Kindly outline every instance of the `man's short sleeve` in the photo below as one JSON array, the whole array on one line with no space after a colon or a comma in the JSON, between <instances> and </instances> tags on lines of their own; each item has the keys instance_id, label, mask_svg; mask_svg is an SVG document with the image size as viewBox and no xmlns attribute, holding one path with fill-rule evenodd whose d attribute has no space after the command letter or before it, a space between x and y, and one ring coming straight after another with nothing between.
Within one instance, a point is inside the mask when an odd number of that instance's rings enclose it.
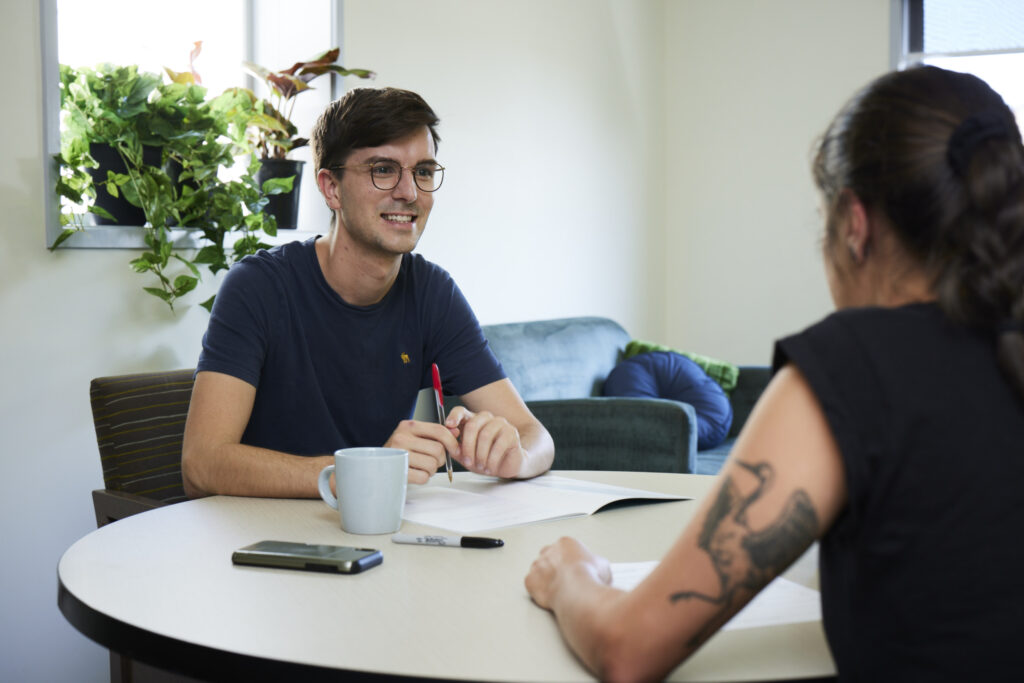
<instances>
[{"instance_id":1,"label":"man's short sleeve","mask_svg":"<svg viewBox=\"0 0 1024 683\"><path fill-rule=\"evenodd\" d=\"M245 259L232 267L226 275L216 296L208 327L203 339L197 371L214 371L234 376L255 386L259 385L261 372L267 353L271 315L267 307L271 300L272 280L258 259Z\"/></svg>"},{"instance_id":2,"label":"man's short sleeve","mask_svg":"<svg viewBox=\"0 0 1024 683\"><path fill-rule=\"evenodd\" d=\"M433 270L429 274L419 271L417 277L427 277L430 283L420 291L429 292L429 303L422 309L426 317L423 321L423 329L429 331L425 340L430 358L437 363L441 371L446 394L463 395L506 377L500 363L491 350L480 325L465 296L449 274L441 268L422 260L419 266L428 266ZM423 387L430 386L429 363L425 369Z\"/></svg>"}]
</instances>

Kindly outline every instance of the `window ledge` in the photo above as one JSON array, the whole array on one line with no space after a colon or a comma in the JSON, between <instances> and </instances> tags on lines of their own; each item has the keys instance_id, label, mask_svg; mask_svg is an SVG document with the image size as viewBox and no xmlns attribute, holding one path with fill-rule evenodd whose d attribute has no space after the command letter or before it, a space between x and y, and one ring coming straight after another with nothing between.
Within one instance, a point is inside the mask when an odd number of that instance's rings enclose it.
<instances>
[{"instance_id":1,"label":"window ledge","mask_svg":"<svg viewBox=\"0 0 1024 683\"><path fill-rule=\"evenodd\" d=\"M126 226L98 226L92 225L74 233L60 245L59 249L70 248L102 248L125 249L147 249L144 241L145 229L140 227ZM204 241L199 229L177 228L170 231L171 240L175 249L199 249ZM287 229L280 229L276 236L259 235L261 240L272 245L284 244L296 240L304 240L319 234L314 231ZM224 244L230 244L234 233L229 234Z\"/></svg>"}]
</instances>

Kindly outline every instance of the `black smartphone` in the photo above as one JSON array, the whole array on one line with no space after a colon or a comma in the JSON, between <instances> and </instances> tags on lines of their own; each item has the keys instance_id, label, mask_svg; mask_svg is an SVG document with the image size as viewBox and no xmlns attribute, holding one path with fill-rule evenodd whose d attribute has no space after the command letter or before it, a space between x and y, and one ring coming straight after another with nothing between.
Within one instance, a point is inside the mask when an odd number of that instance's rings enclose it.
<instances>
[{"instance_id":1,"label":"black smartphone","mask_svg":"<svg viewBox=\"0 0 1024 683\"><path fill-rule=\"evenodd\" d=\"M267 540L238 549L232 555L233 564L334 573L350 574L359 573L380 564L383 558L381 552L376 549Z\"/></svg>"}]
</instances>

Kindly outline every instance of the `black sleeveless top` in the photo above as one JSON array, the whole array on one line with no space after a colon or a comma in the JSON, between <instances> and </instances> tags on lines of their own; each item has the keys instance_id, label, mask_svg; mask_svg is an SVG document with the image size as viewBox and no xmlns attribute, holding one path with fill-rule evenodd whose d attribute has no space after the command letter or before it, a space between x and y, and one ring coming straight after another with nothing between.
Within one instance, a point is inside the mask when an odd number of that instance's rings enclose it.
<instances>
[{"instance_id":1,"label":"black sleeveless top","mask_svg":"<svg viewBox=\"0 0 1024 683\"><path fill-rule=\"evenodd\" d=\"M1024 403L996 365L994 336L951 324L935 304L914 304L901 307L849 309L837 312L799 334L780 340L775 347L774 369L793 362L806 377L825 414L843 457L849 503L820 543L820 567L824 626L842 680L887 681L1024 680Z\"/></svg>"}]
</instances>

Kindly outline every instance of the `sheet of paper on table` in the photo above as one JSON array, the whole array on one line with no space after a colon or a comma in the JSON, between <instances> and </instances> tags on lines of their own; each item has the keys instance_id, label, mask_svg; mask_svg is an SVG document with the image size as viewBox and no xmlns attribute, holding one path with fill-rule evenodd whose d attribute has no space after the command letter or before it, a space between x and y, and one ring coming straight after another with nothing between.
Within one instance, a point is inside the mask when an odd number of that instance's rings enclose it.
<instances>
[{"instance_id":1,"label":"sheet of paper on table","mask_svg":"<svg viewBox=\"0 0 1024 683\"><path fill-rule=\"evenodd\" d=\"M821 620L820 592L782 577L778 577L770 583L727 623L723 626L721 630L750 628ZM644 579L657 564L657 560L648 562L612 563L612 585L623 590L630 590Z\"/></svg>"},{"instance_id":2,"label":"sheet of paper on table","mask_svg":"<svg viewBox=\"0 0 1024 683\"><path fill-rule=\"evenodd\" d=\"M465 534L541 521L591 514L612 503L623 501L665 501L686 500L686 497L586 481L550 474L525 481L510 481L460 471L451 487L445 480L441 485L409 486L403 518L414 523L432 526Z\"/></svg>"}]
</instances>

